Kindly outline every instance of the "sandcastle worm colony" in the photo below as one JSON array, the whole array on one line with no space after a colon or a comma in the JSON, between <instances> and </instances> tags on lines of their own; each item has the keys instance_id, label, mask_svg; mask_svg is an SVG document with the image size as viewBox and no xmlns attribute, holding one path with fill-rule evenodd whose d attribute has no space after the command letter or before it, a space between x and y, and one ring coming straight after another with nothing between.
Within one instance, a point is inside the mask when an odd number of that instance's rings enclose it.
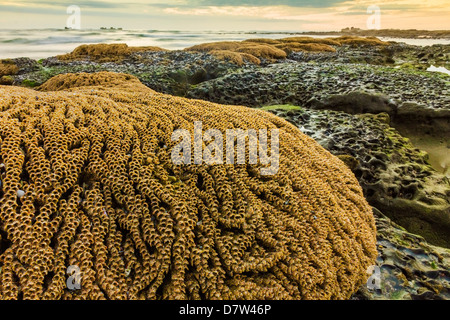
<instances>
[{"instance_id":1,"label":"sandcastle worm colony","mask_svg":"<svg viewBox=\"0 0 450 320\"><path fill-rule=\"evenodd\" d=\"M156 93L129 75L103 72L95 74L70 74L54 77L36 90L16 87L0 87L0 299L347 299L368 279L367 268L373 264L377 254L374 218L355 177L346 165L283 119L264 111L187 99ZM170 158L172 132L180 128L192 130L194 121L202 120L204 129L280 129L280 168L275 176L260 176L259 165L173 165ZM67 268L77 265L81 276L81 289L72 291L67 286Z\"/></svg>"}]
</instances>

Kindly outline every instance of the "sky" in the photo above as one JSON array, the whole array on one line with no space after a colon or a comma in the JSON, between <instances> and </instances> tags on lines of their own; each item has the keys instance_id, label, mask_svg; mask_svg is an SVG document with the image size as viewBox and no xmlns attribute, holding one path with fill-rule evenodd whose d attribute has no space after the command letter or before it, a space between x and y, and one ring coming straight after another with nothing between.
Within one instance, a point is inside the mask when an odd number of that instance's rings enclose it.
<instances>
[{"instance_id":1,"label":"sky","mask_svg":"<svg viewBox=\"0 0 450 320\"><path fill-rule=\"evenodd\" d=\"M94 29L103 27L146 30L227 31L324 31L339 30L346 27L368 28L368 20L373 22L375 11L368 12L368 7L377 6L379 10L378 28L450 30L450 0L360 0L354 1L332 0L283 0L279 1L259 0L146 0L132 0L128 2L120 0L81 0L14 0L0 1L0 29L23 29L64 28L67 24L68 19L73 22L72 11L67 14L67 8L72 5L80 7L80 29Z\"/></svg>"}]
</instances>

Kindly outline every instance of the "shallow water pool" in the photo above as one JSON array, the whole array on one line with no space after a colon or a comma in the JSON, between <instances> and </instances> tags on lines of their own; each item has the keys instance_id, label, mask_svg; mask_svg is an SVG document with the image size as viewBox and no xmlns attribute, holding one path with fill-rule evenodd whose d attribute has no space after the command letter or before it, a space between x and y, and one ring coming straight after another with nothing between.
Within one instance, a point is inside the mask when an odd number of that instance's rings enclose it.
<instances>
[{"instance_id":1,"label":"shallow water pool","mask_svg":"<svg viewBox=\"0 0 450 320\"><path fill-rule=\"evenodd\" d=\"M442 67L436 67L433 65L431 65L427 70L427 71L436 72L446 73L446 74L450 75L450 70L446 69L447 68L440 66Z\"/></svg>"}]
</instances>

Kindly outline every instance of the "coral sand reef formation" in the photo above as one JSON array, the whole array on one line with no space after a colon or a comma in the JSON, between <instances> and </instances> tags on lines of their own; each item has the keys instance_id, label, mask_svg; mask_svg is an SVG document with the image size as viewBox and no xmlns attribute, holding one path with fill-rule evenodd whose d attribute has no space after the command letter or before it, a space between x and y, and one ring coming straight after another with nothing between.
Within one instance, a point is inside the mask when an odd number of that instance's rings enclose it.
<instances>
[{"instance_id":1,"label":"coral sand reef formation","mask_svg":"<svg viewBox=\"0 0 450 320\"><path fill-rule=\"evenodd\" d=\"M99 73L57 76L43 85L39 91L16 87L1 87L0 137L1 173L0 210L0 298L5 299L239 299L348 299L367 279L366 269L375 263L376 254L376 230L372 212L353 173L338 159L286 121L265 111L174 97L158 93L144 86L134 77L122 74ZM175 165L170 162L171 134L177 127L193 131L194 120L202 120L204 129L263 128L280 130L280 169L275 176L261 176L257 165ZM81 290L71 291L66 288L66 271L69 266L79 266L81 274Z\"/></svg>"},{"instance_id":2,"label":"coral sand reef formation","mask_svg":"<svg viewBox=\"0 0 450 320\"><path fill-rule=\"evenodd\" d=\"M293 52L336 52L335 48L344 45L361 46L386 46L389 44L373 37L364 38L349 36L343 36L336 38L328 38L320 39L309 37L291 37L280 39L270 39L260 38L241 41L228 41L208 43L197 45L184 49L188 51L201 52L207 52L220 59L228 60L241 66L246 61L256 64L260 64L262 58L272 62L280 59L284 59Z\"/></svg>"},{"instance_id":3,"label":"coral sand reef formation","mask_svg":"<svg viewBox=\"0 0 450 320\"><path fill-rule=\"evenodd\" d=\"M226 60L241 66L247 62L253 64L259 65L262 59L273 62L280 59L284 61L291 52L336 52L336 48L344 45L351 46L386 46L390 44L373 37L366 38L347 36L342 37L318 39L310 37L292 37L275 40L276 39L252 39L241 41L226 41L200 44L184 49L188 52L197 52L208 53L221 60ZM142 47L131 47L123 43L119 44L96 44L82 45L76 48L73 52L57 56L58 61L66 61L89 60L101 63L108 62L114 62L119 63L137 53L169 51L159 47L146 46Z\"/></svg>"}]
</instances>

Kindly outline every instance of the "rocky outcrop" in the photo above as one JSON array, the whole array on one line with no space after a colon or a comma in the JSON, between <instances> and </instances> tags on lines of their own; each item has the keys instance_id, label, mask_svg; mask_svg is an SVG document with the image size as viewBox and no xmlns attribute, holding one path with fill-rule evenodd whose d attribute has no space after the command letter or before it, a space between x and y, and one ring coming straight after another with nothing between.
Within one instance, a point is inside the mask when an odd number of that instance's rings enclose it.
<instances>
[{"instance_id":1,"label":"rocky outcrop","mask_svg":"<svg viewBox=\"0 0 450 320\"><path fill-rule=\"evenodd\" d=\"M392 115L396 113L397 105L388 97L381 94L372 94L365 92L354 91L347 94L330 95L323 100L317 100L316 98L312 98L307 104L310 108L315 109L324 110L322 109L341 111L351 114L356 114L371 113L376 114L384 112Z\"/></svg>"}]
</instances>

